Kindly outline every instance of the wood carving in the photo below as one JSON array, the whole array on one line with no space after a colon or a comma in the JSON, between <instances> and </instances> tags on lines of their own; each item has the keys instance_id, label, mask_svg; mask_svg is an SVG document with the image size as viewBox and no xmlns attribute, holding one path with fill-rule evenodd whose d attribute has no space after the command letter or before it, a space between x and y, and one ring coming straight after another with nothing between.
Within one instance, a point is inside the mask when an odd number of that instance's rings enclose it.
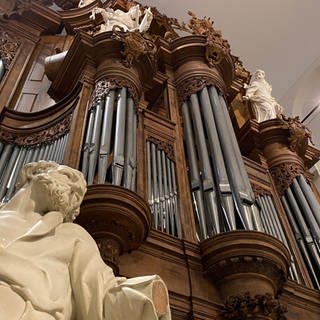
<instances>
[{"instance_id":1,"label":"wood carving","mask_svg":"<svg viewBox=\"0 0 320 320\"><path fill-rule=\"evenodd\" d=\"M113 27L113 38L117 40L122 42L124 46L124 51L120 52L124 57L123 63L126 68L131 68L134 62L139 63L141 57L145 56L150 60L152 65L155 67L156 58L155 57L157 50L157 48L155 44L144 36L138 31L124 32L117 27Z\"/></svg>"},{"instance_id":2,"label":"wood carving","mask_svg":"<svg viewBox=\"0 0 320 320\"><path fill-rule=\"evenodd\" d=\"M209 18L205 17L202 19L197 18L195 14L190 11L188 13L191 17L190 21L188 25L191 30L193 34L198 35L206 36L207 39L206 46L205 56L209 67L213 67L217 65L222 61L224 57L230 53L230 46L227 40L223 39L221 31L213 29L213 21Z\"/></svg>"},{"instance_id":3,"label":"wood carving","mask_svg":"<svg viewBox=\"0 0 320 320\"><path fill-rule=\"evenodd\" d=\"M243 294L239 294L235 296L230 296L227 300L222 310L221 314L225 319L232 320L236 320L255 319L255 315L260 315L264 316L264 319L285 320L286 318L284 314L287 312L287 308L280 304L279 300L272 295L267 293L263 295L256 295L252 297L248 291Z\"/></svg>"},{"instance_id":4,"label":"wood carving","mask_svg":"<svg viewBox=\"0 0 320 320\"><path fill-rule=\"evenodd\" d=\"M184 80L178 88L178 98L180 103L187 100L191 95L192 94L197 92L201 90L205 87L208 86L213 85L217 86L216 80L215 82L213 78L211 78L204 76L196 76L188 78L185 82Z\"/></svg>"},{"instance_id":5,"label":"wood carving","mask_svg":"<svg viewBox=\"0 0 320 320\"><path fill-rule=\"evenodd\" d=\"M278 193L281 195L285 192L292 183L295 177L296 177L301 174L304 174L304 169L299 165L295 163L291 163L285 162L287 163L281 163L280 165L270 168L270 172L275 183Z\"/></svg>"},{"instance_id":6,"label":"wood carving","mask_svg":"<svg viewBox=\"0 0 320 320\"><path fill-rule=\"evenodd\" d=\"M13 34L8 32L2 28L0 26L0 56L4 63L6 69L8 69L14 58L22 41L22 39L17 36Z\"/></svg>"},{"instance_id":7,"label":"wood carving","mask_svg":"<svg viewBox=\"0 0 320 320\"><path fill-rule=\"evenodd\" d=\"M163 150L166 154L166 155L170 160L175 161L174 150L173 145L170 144L164 141L151 136L150 136L146 139L148 140L156 145L158 149Z\"/></svg>"},{"instance_id":8,"label":"wood carving","mask_svg":"<svg viewBox=\"0 0 320 320\"><path fill-rule=\"evenodd\" d=\"M108 77L108 78L100 80L96 83L94 91L91 99L91 103L90 106L92 107L98 103L98 102L103 96L107 95L110 90L118 88L126 87L130 93L130 94L136 105L138 104L139 100L140 94L137 89L132 82L124 78L114 77Z\"/></svg>"},{"instance_id":9,"label":"wood carving","mask_svg":"<svg viewBox=\"0 0 320 320\"><path fill-rule=\"evenodd\" d=\"M0 128L0 140L8 144L14 144L20 146L31 146L39 144L46 142L47 143L57 139L69 132L72 118L72 114L70 114L60 122L53 126L45 130L38 132L30 134L24 135L19 134L19 132L14 132L4 131L3 128Z\"/></svg>"},{"instance_id":10,"label":"wood carving","mask_svg":"<svg viewBox=\"0 0 320 320\"><path fill-rule=\"evenodd\" d=\"M271 193L270 190L264 188L260 185L254 183L252 184L251 184L253 192L254 192L255 196L263 196L270 195L271 197Z\"/></svg>"},{"instance_id":11,"label":"wood carving","mask_svg":"<svg viewBox=\"0 0 320 320\"><path fill-rule=\"evenodd\" d=\"M299 118L299 116L292 118L286 118L282 119L283 123L284 123L283 128L288 129L290 134L289 141L289 147L291 151L296 152L296 153L301 156L305 156L304 155L308 146L308 144L309 140L313 145L313 143L311 139L311 132L307 127L302 124Z\"/></svg>"}]
</instances>

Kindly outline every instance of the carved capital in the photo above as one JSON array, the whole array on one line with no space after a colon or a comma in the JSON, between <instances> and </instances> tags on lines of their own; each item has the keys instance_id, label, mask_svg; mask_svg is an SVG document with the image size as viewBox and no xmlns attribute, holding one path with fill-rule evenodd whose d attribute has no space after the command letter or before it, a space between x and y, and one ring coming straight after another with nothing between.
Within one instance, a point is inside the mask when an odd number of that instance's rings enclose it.
<instances>
[{"instance_id":1,"label":"carved capital","mask_svg":"<svg viewBox=\"0 0 320 320\"><path fill-rule=\"evenodd\" d=\"M172 144L170 144L167 142L156 138L151 136L148 136L147 140L148 140L156 145L158 149L162 150L166 153L167 157L173 161L175 161L174 153L174 149Z\"/></svg>"},{"instance_id":2,"label":"carved capital","mask_svg":"<svg viewBox=\"0 0 320 320\"><path fill-rule=\"evenodd\" d=\"M91 107L97 104L98 101L104 96L108 94L110 90L118 88L126 87L129 90L130 94L136 105L139 103L140 92L139 92L137 87L130 81L128 79L117 77L110 77L97 81L95 87L92 97L91 102Z\"/></svg>"},{"instance_id":3,"label":"carved capital","mask_svg":"<svg viewBox=\"0 0 320 320\"><path fill-rule=\"evenodd\" d=\"M295 177L296 177L301 174L304 174L304 168L300 165L296 163L292 163L286 162L285 163L281 163L277 166L272 167L269 169L272 177L276 186L277 190L280 195L282 195L287 188L291 185Z\"/></svg>"},{"instance_id":4,"label":"carved capital","mask_svg":"<svg viewBox=\"0 0 320 320\"><path fill-rule=\"evenodd\" d=\"M249 292L244 293L233 296L228 297L221 313L224 318L230 320L238 320L255 319L259 318L259 315L264 316L264 319L283 320L287 319L284 315L287 311L286 307L280 304L279 300L272 295L268 293L263 295L259 295L251 296Z\"/></svg>"},{"instance_id":5,"label":"carved capital","mask_svg":"<svg viewBox=\"0 0 320 320\"><path fill-rule=\"evenodd\" d=\"M7 31L0 27L0 57L3 61L6 69L9 69L9 67L13 60L17 52L20 45L21 45L22 39L15 35Z\"/></svg>"}]
</instances>

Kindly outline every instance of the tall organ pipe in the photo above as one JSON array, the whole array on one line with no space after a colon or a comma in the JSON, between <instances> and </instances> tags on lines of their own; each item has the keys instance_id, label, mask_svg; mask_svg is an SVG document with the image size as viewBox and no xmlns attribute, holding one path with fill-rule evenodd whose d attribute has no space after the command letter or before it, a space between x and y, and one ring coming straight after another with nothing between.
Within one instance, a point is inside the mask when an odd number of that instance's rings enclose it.
<instances>
[{"instance_id":1,"label":"tall organ pipe","mask_svg":"<svg viewBox=\"0 0 320 320\"><path fill-rule=\"evenodd\" d=\"M240 169L238 166L238 164L231 139L228 128L226 124L230 119L226 120L221 106L217 91L212 85L209 89L209 95L211 100L211 104L215 119L224 158L225 161L229 179L233 190L234 190L233 195L236 203L239 216L246 229L253 229L252 214L244 208L241 198L246 192L245 184L242 177L240 173Z\"/></svg>"},{"instance_id":2,"label":"tall organ pipe","mask_svg":"<svg viewBox=\"0 0 320 320\"><path fill-rule=\"evenodd\" d=\"M185 135L187 151L189 162L190 168L190 172L191 188L195 199L196 209L198 216L199 223L200 227L201 238L205 239L207 236L207 231L206 220L204 212L204 207L202 195L200 189L200 183L201 185L198 163L196 156L195 143L193 138L193 134L192 129L188 106L186 102L184 102L182 108L184 120Z\"/></svg>"},{"instance_id":3,"label":"tall organ pipe","mask_svg":"<svg viewBox=\"0 0 320 320\"><path fill-rule=\"evenodd\" d=\"M113 175L112 183L116 185L121 185L122 178L123 174L124 162L124 152L126 120L126 113L127 105L126 107L127 95L127 89L124 87L120 89L120 93L118 99L117 107L116 124L115 132L114 153L112 176Z\"/></svg>"},{"instance_id":4,"label":"tall organ pipe","mask_svg":"<svg viewBox=\"0 0 320 320\"><path fill-rule=\"evenodd\" d=\"M99 155L98 170L98 183L104 183L107 172L109 162L110 158L111 136L113 119L114 104L115 96L115 90L110 90L107 96L106 96L102 127L101 136ZM90 130L90 127L87 129Z\"/></svg>"},{"instance_id":5,"label":"tall organ pipe","mask_svg":"<svg viewBox=\"0 0 320 320\"><path fill-rule=\"evenodd\" d=\"M198 148L198 152L200 160L202 177L202 186L204 193L205 204L207 208L208 212L206 219L210 227L214 229L214 233L220 233L220 224L221 224L217 206L216 195L213 178L205 137L204 130L201 118L200 109L197 94L192 94L190 97L190 106L193 117L194 130Z\"/></svg>"},{"instance_id":6,"label":"tall organ pipe","mask_svg":"<svg viewBox=\"0 0 320 320\"><path fill-rule=\"evenodd\" d=\"M222 152L213 114L207 88L205 87L200 93L200 97L201 109L203 113L205 125L208 136L209 143L212 157L212 166L215 177L219 190L217 190L217 194L222 193L223 201L225 204L224 213L226 210L226 219L231 230L236 230L236 224L233 201L232 198L230 185L229 183L225 166L223 159Z\"/></svg>"}]
</instances>

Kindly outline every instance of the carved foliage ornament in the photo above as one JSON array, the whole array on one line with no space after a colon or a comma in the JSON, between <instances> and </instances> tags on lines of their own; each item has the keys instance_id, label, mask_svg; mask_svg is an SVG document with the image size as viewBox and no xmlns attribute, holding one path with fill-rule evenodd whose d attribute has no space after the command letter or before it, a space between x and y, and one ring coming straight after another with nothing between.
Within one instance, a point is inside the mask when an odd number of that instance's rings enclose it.
<instances>
[{"instance_id":1,"label":"carved foliage ornament","mask_svg":"<svg viewBox=\"0 0 320 320\"><path fill-rule=\"evenodd\" d=\"M292 183L294 178L301 174L305 174L303 168L299 165L295 163L283 163L278 166L270 168L270 172L275 183L278 192L281 196L284 192Z\"/></svg>"},{"instance_id":2,"label":"carved foliage ornament","mask_svg":"<svg viewBox=\"0 0 320 320\"><path fill-rule=\"evenodd\" d=\"M163 150L166 154L166 155L170 160L175 161L174 153L174 149L172 144L169 144L169 143L151 136L150 136L146 139L149 141L155 144L159 150Z\"/></svg>"},{"instance_id":3,"label":"carved foliage ornament","mask_svg":"<svg viewBox=\"0 0 320 320\"><path fill-rule=\"evenodd\" d=\"M112 31L113 31L112 37L117 40L122 42L124 46L124 51L120 52L124 57L123 65L131 69L133 62L140 62L140 57L145 56L150 60L152 65L155 66L156 61L155 56L157 51L157 47L152 41L148 39L138 31L123 32L120 27L115 26Z\"/></svg>"},{"instance_id":4,"label":"carved foliage ornament","mask_svg":"<svg viewBox=\"0 0 320 320\"><path fill-rule=\"evenodd\" d=\"M226 302L222 312L221 311L222 316L226 319L233 320L239 320L252 319L253 314L263 315L275 320L285 320L286 318L284 314L287 312L287 308L280 304L279 300L272 295L268 293L261 295L256 295L252 298L248 291L246 293L233 296L229 297Z\"/></svg>"},{"instance_id":5,"label":"carved foliage ornament","mask_svg":"<svg viewBox=\"0 0 320 320\"><path fill-rule=\"evenodd\" d=\"M69 132L72 118L72 114L70 114L59 123L45 130L31 134L25 135L21 135L18 133L8 132L0 129L0 140L8 144L13 144L21 146L31 146L43 143L48 143L59 138Z\"/></svg>"},{"instance_id":6,"label":"carved foliage ornament","mask_svg":"<svg viewBox=\"0 0 320 320\"><path fill-rule=\"evenodd\" d=\"M302 124L299 118L299 116L292 118L286 118L284 117L282 121L284 125L283 124L283 128L288 129L290 134L289 141L289 146L290 150L297 153L302 156L303 156L307 148L309 139L314 146L314 144L311 139L311 132L307 127Z\"/></svg>"},{"instance_id":7,"label":"carved foliage ornament","mask_svg":"<svg viewBox=\"0 0 320 320\"><path fill-rule=\"evenodd\" d=\"M252 189L256 197L257 196L262 196L271 195L271 192L270 191L266 189L261 186L254 183L252 185Z\"/></svg>"},{"instance_id":8,"label":"carved foliage ornament","mask_svg":"<svg viewBox=\"0 0 320 320\"><path fill-rule=\"evenodd\" d=\"M220 89L219 90L223 92L223 90L217 83L213 78L204 76L195 76L189 78L181 83L179 83L178 90L178 99L180 104L184 101L186 101L191 95L192 94L197 92L203 89L204 87L212 85L216 86Z\"/></svg>"},{"instance_id":9,"label":"carved foliage ornament","mask_svg":"<svg viewBox=\"0 0 320 320\"><path fill-rule=\"evenodd\" d=\"M185 23L180 23L175 19L170 19L172 27L179 30L189 32L195 35L205 36L207 40L206 43L205 57L210 68L218 65L222 61L224 57L230 53L230 46L227 40L223 39L221 31L213 29L213 21L209 18L205 17L202 19L197 18L195 14L190 11L187 12L191 17L187 27Z\"/></svg>"},{"instance_id":10,"label":"carved foliage ornament","mask_svg":"<svg viewBox=\"0 0 320 320\"><path fill-rule=\"evenodd\" d=\"M0 29L0 57L4 63L6 69L8 69L15 56L19 47L21 43L21 39L13 34L8 32L1 28Z\"/></svg>"},{"instance_id":11,"label":"carved foliage ornament","mask_svg":"<svg viewBox=\"0 0 320 320\"><path fill-rule=\"evenodd\" d=\"M138 104L140 95L137 88L131 83L133 82L126 80L128 79L120 78L107 78L101 80L96 83L94 91L92 96L91 103L91 107L95 106L102 97L108 94L110 90L118 88L126 87L129 91L130 94L136 105Z\"/></svg>"}]
</instances>

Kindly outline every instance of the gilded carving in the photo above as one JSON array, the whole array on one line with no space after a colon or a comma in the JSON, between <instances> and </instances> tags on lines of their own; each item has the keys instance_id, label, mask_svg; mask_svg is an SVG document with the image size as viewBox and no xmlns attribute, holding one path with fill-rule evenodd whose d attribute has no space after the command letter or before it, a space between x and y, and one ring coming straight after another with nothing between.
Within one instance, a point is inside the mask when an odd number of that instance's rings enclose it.
<instances>
[{"instance_id":1,"label":"gilded carving","mask_svg":"<svg viewBox=\"0 0 320 320\"><path fill-rule=\"evenodd\" d=\"M290 134L289 141L289 146L290 150L297 153L302 156L305 154L308 145L309 139L312 144L313 144L312 140L311 139L311 132L307 127L302 124L299 118L299 116L292 118L285 118L282 120L284 125L283 124L283 128L288 129Z\"/></svg>"},{"instance_id":2,"label":"gilded carving","mask_svg":"<svg viewBox=\"0 0 320 320\"><path fill-rule=\"evenodd\" d=\"M107 95L110 90L118 88L126 87L135 103L136 104L138 104L140 95L137 88L132 84L132 82L126 79L122 78L118 78L114 77L115 78L108 77L110 78L100 80L96 83L94 91L91 100L91 107L97 104L97 103L103 96Z\"/></svg>"},{"instance_id":3,"label":"gilded carving","mask_svg":"<svg viewBox=\"0 0 320 320\"><path fill-rule=\"evenodd\" d=\"M157 48L155 44L144 36L138 31L126 32L121 31L118 27L115 26L112 31L113 31L112 37L119 41L123 42L124 49L121 53L124 57L123 64L128 68L132 67L133 62L139 63L141 56L147 56L150 60L153 66L155 66L155 61L156 61L155 57L157 50Z\"/></svg>"},{"instance_id":4,"label":"gilded carving","mask_svg":"<svg viewBox=\"0 0 320 320\"><path fill-rule=\"evenodd\" d=\"M206 36L207 40L206 45L205 57L209 66L209 67L213 67L217 65L221 62L224 57L230 53L230 46L227 40L223 39L222 36L221 31L213 29L213 21L209 18L204 17L203 19L197 18L195 14L190 11L188 13L191 17L188 25L191 30L193 34L198 35Z\"/></svg>"},{"instance_id":5,"label":"gilded carving","mask_svg":"<svg viewBox=\"0 0 320 320\"><path fill-rule=\"evenodd\" d=\"M21 146L30 146L52 141L57 139L69 132L72 118L72 114L70 114L59 123L45 130L31 134L25 135L19 135L19 133L16 133L5 131L2 129L0 129L0 140L8 144L13 144Z\"/></svg>"},{"instance_id":6,"label":"gilded carving","mask_svg":"<svg viewBox=\"0 0 320 320\"><path fill-rule=\"evenodd\" d=\"M270 168L270 172L275 183L277 190L280 195L282 195L287 188L292 184L294 178L301 174L304 174L304 169L299 165L295 163L291 163L287 162L288 163L282 163L278 166L277 166Z\"/></svg>"},{"instance_id":7,"label":"gilded carving","mask_svg":"<svg viewBox=\"0 0 320 320\"><path fill-rule=\"evenodd\" d=\"M0 29L0 57L4 63L6 69L8 69L14 58L20 45L21 45L21 39L13 34L8 32L1 28Z\"/></svg>"},{"instance_id":8,"label":"gilded carving","mask_svg":"<svg viewBox=\"0 0 320 320\"><path fill-rule=\"evenodd\" d=\"M287 312L287 308L280 304L279 300L272 295L268 293L261 295L255 295L253 298L248 291L245 293L234 296L230 296L227 300L222 310L221 314L225 319L234 320L242 319L243 320L248 319L252 319L256 315L262 315L266 317L266 319L281 320L285 320L286 318L284 314Z\"/></svg>"},{"instance_id":9,"label":"gilded carving","mask_svg":"<svg viewBox=\"0 0 320 320\"><path fill-rule=\"evenodd\" d=\"M149 141L153 143L157 146L158 149L162 150L166 153L167 157L173 161L175 161L174 152L174 150L173 145L168 143L164 141L151 136L150 136L146 139Z\"/></svg>"}]
</instances>

